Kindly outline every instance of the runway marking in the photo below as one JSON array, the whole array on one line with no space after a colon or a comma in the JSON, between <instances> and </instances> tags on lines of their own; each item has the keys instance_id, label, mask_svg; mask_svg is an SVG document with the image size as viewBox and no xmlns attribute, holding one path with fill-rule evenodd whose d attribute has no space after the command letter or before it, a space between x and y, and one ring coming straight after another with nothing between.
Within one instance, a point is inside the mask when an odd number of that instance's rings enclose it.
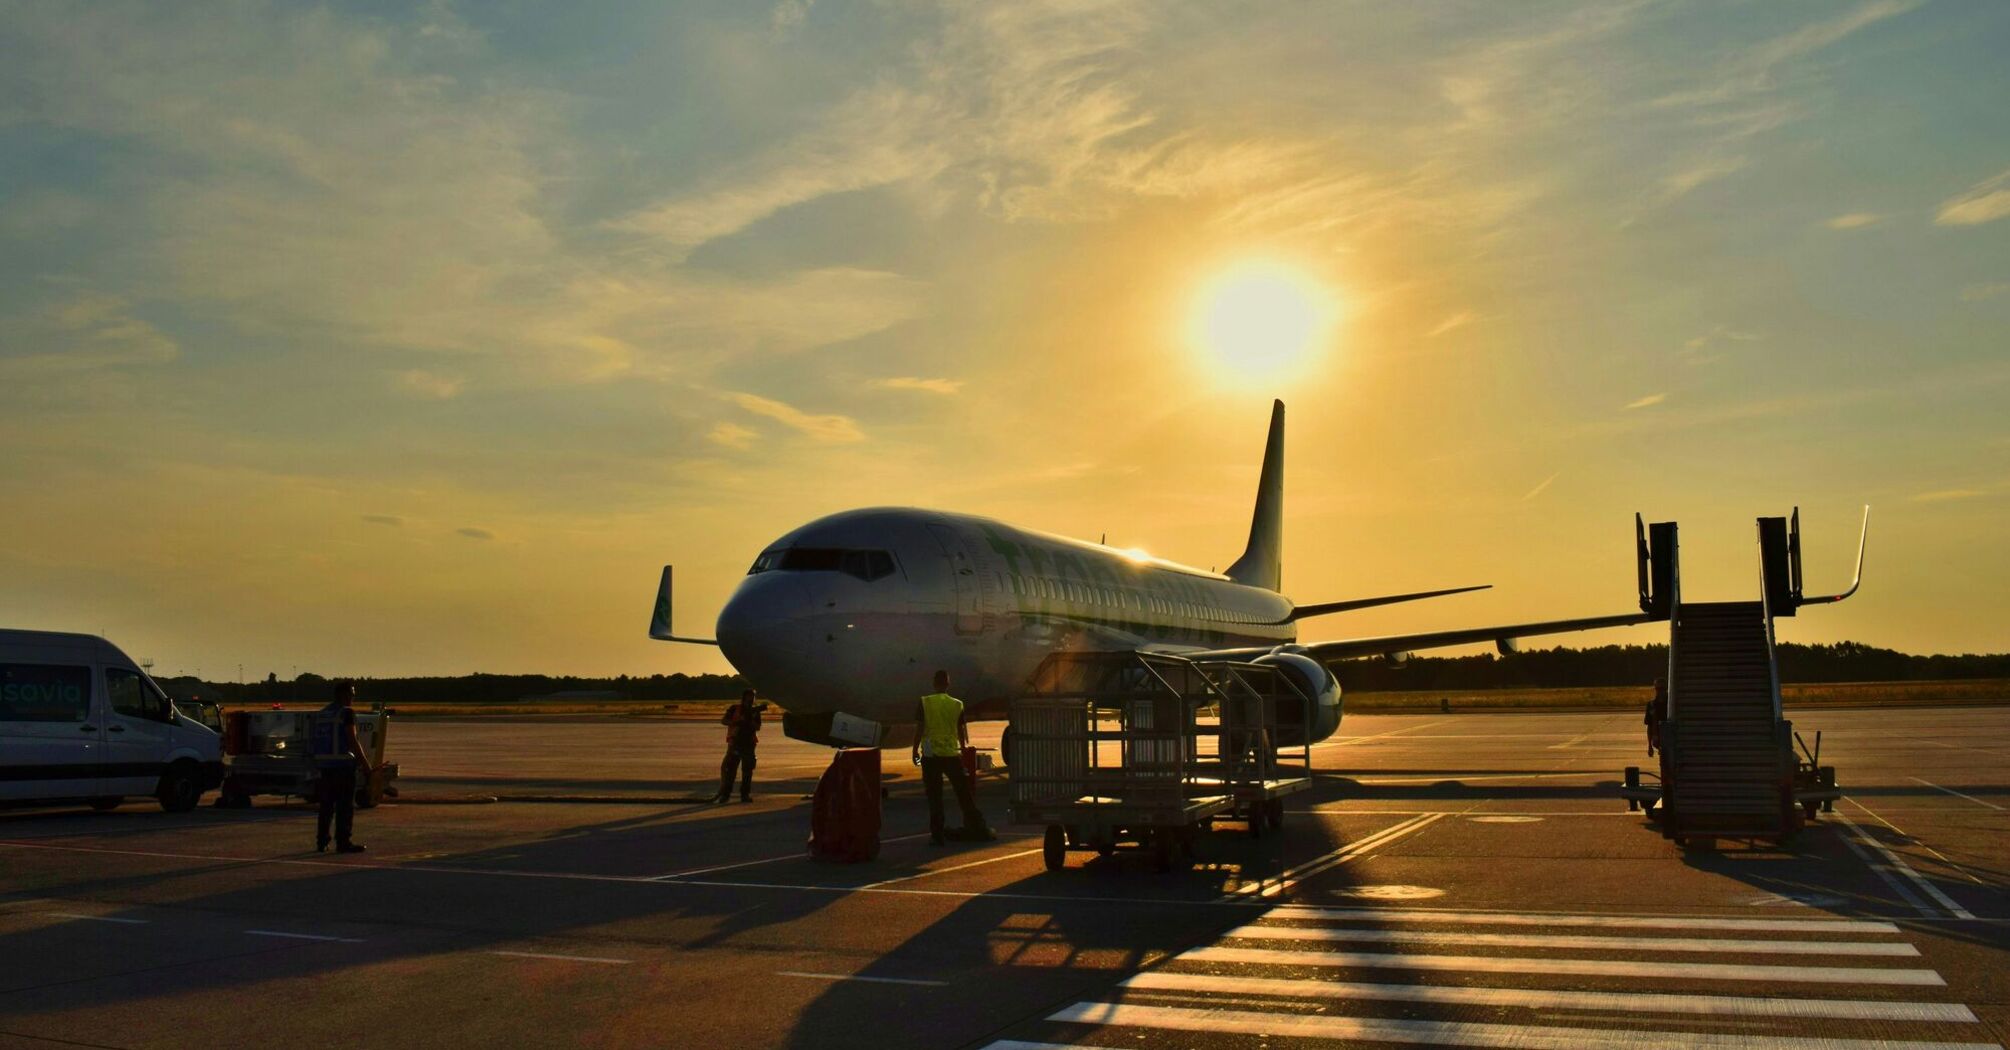
<instances>
[{"instance_id":1,"label":"runway marking","mask_svg":"<svg viewBox=\"0 0 2010 1050\"><path fill-rule=\"evenodd\" d=\"M859 886L860 890L875 889L897 883L914 880L930 876L948 873L1041 853L1043 848L1034 848L944 868L926 870Z\"/></svg>"},{"instance_id":2,"label":"runway marking","mask_svg":"<svg viewBox=\"0 0 2010 1050\"><path fill-rule=\"evenodd\" d=\"M1688 1013L1713 1016L1810 1018L1962 1023L1980 1023L1968 1006L1954 1003L1867 1001L1628 992L1598 992L1492 987L1380 984L1299 979L1257 978L1154 971L1141 973L1119 983L1119 987L1154 990L1244 993L1291 998L1359 999L1539 1009L1563 1008L1652 1013Z\"/></svg>"},{"instance_id":3,"label":"runway marking","mask_svg":"<svg viewBox=\"0 0 2010 1050\"><path fill-rule=\"evenodd\" d=\"M1366 855L1374 850L1417 831L1443 818L1444 814L1434 813L1416 816L1342 847L1335 851L1288 869L1271 879L1263 879L1239 885L1226 896L1247 895L1274 896L1307 878Z\"/></svg>"},{"instance_id":4,"label":"runway marking","mask_svg":"<svg viewBox=\"0 0 2010 1050\"><path fill-rule=\"evenodd\" d=\"M1327 748L1365 743L1416 731L1446 722L1446 719L1439 719L1364 737L1357 737L1334 741L1329 741L1314 745L1315 748Z\"/></svg>"},{"instance_id":5,"label":"runway marking","mask_svg":"<svg viewBox=\"0 0 2010 1050\"><path fill-rule=\"evenodd\" d=\"M1568 749L1573 747L1594 735L1593 731L1587 731L1565 741L1559 743L1548 745L1547 749L1553 750Z\"/></svg>"},{"instance_id":6,"label":"runway marking","mask_svg":"<svg viewBox=\"0 0 2010 1050\"><path fill-rule=\"evenodd\" d=\"M256 929L242 931L249 935L320 942L345 943L362 943L364 939L338 936Z\"/></svg>"},{"instance_id":7,"label":"runway marking","mask_svg":"<svg viewBox=\"0 0 2010 1050\"><path fill-rule=\"evenodd\" d=\"M1896 924L1882 921L1719 918L1704 917L1607 915L1575 913L1528 913L1472 912L1429 909L1331 909L1308 905L1281 905L1266 913L1266 917L1322 920L1395 922L1451 922L1481 925L1507 925L1734 930L1770 932L1896 934L1902 932Z\"/></svg>"},{"instance_id":8,"label":"runway marking","mask_svg":"<svg viewBox=\"0 0 2010 1050\"><path fill-rule=\"evenodd\" d=\"M1908 943L1853 941L1805 941L1742 939L1481 933L1454 931L1396 930L1263 925L1247 925L1230 930L1222 936L1241 939L1392 943L1413 942L1481 946L1664 952L1719 952L1739 954L1769 954L1918 957L1919 951Z\"/></svg>"},{"instance_id":9,"label":"runway marking","mask_svg":"<svg viewBox=\"0 0 2010 1050\"><path fill-rule=\"evenodd\" d=\"M103 916L64 912L52 912L47 914L56 917L69 919L132 925L139 925L148 924L150 920Z\"/></svg>"},{"instance_id":10,"label":"runway marking","mask_svg":"<svg viewBox=\"0 0 2010 1050\"><path fill-rule=\"evenodd\" d=\"M1519 1048L1536 1046L1597 1048L1601 1050L1685 1050L1698 1047L1728 1050L1801 1050L1811 1044L1807 1038L1667 1031L1577 1028L1557 1026L1348 1017L1085 1002L1059 1010L1046 1019L1053 1022L1297 1038ZM1819 1040L1827 1050L2002 1050L1997 1044L1842 1039Z\"/></svg>"},{"instance_id":11,"label":"runway marking","mask_svg":"<svg viewBox=\"0 0 2010 1050\"><path fill-rule=\"evenodd\" d=\"M486 954L507 957L576 962L610 965L629 965L631 960L614 958L506 950L488 950Z\"/></svg>"},{"instance_id":12,"label":"runway marking","mask_svg":"<svg viewBox=\"0 0 2010 1050\"><path fill-rule=\"evenodd\" d=\"M1973 919L1973 915L1950 898L1936 885L1913 869L1903 858L1872 836L1845 814L1838 812L1832 814L1851 830L1857 838L1879 852L1893 868L1924 891L1950 915L1958 919ZM1925 914L1932 915L1934 910L1918 898L1911 898L1916 907ZM1896 882L1887 876L1887 881L1900 890L1903 896L1908 896ZM1873 864L1873 868L1883 875L1887 875L1885 869Z\"/></svg>"},{"instance_id":13,"label":"runway marking","mask_svg":"<svg viewBox=\"0 0 2010 1050\"><path fill-rule=\"evenodd\" d=\"M1989 802L1950 788L1914 776L1909 778L1921 784L1942 792L1961 798L1993 810L2004 811L2005 807Z\"/></svg>"},{"instance_id":14,"label":"runway marking","mask_svg":"<svg viewBox=\"0 0 2010 1050\"><path fill-rule=\"evenodd\" d=\"M651 877L651 881L662 881L679 879L688 876L707 874L791 860L809 859L806 850L798 850L789 854L721 865L691 869ZM882 844L905 841L927 837L928 833L924 832L915 834L882 840Z\"/></svg>"},{"instance_id":15,"label":"runway marking","mask_svg":"<svg viewBox=\"0 0 2010 1050\"><path fill-rule=\"evenodd\" d=\"M798 971L778 971L776 975L790 977L834 981L852 981L910 986L941 987L947 986L950 982L938 980L878 977L876 976L836 974Z\"/></svg>"},{"instance_id":16,"label":"runway marking","mask_svg":"<svg viewBox=\"0 0 2010 1050\"><path fill-rule=\"evenodd\" d=\"M1340 951L1313 951L1235 948L1208 946L1182 952L1177 958L1199 962L1232 962L1298 966L1379 968L1463 972L1487 972L1681 979L1927 986L1944 986L1945 982L1935 970L1886 968L1665 962L1618 960L1431 955Z\"/></svg>"},{"instance_id":17,"label":"runway marking","mask_svg":"<svg viewBox=\"0 0 2010 1050\"><path fill-rule=\"evenodd\" d=\"M1566 773L1494 774L1464 775L1456 773L1436 774L1427 776L1351 778L1355 783L1366 785L1424 783L1435 783L1453 781L1464 783L1486 781L1510 780L1599 778L1617 780L1614 774L1608 771L1587 771Z\"/></svg>"}]
</instances>

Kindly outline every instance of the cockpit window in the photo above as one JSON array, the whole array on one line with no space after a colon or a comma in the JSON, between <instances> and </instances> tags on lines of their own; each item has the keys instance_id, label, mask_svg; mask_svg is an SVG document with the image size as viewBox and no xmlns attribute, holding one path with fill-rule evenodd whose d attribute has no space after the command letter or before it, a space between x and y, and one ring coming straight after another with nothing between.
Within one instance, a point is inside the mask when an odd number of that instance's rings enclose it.
<instances>
[{"instance_id":1,"label":"cockpit window","mask_svg":"<svg viewBox=\"0 0 2010 1050\"><path fill-rule=\"evenodd\" d=\"M892 575L897 569L890 552L879 550L852 550L799 547L767 551L760 555L749 570L749 575L770 571L841 571L856 578L870 582Z\"/></svg>"}]
</instances>

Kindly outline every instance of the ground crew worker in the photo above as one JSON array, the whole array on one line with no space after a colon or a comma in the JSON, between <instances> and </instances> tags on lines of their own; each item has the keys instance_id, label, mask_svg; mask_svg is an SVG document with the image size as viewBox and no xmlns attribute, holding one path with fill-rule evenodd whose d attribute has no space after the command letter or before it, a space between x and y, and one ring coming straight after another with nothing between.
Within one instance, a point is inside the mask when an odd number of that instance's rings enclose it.
<instances>
[{"instance_id":1,"label":"ground crew worker","mask_svg":"<svg viewBox=\"0 0 2010 1050\"><path fill-rule=\"evenodd\" d=\"M720 788L712 802L724 803L730 800L732 783L737 769L741 778L741 802L751 802L751 784L756 763L756 752L764 705L755 705L756 690L748 689L743 691L739 702L725 711L720 724L727 726L727 751L722 762Z\"/></svg>"},{"instance_id":2,"label":"ground crew worker","mask_svg":"<svg viewBox=\"0 0 2010 1050\"><path fill-rule=\"evenodd\" d=\"M963 765L962 752L968 741L967 728L963 722L964 703L948 694L949 676L946 670L937 670L933 677L934 692L921 698L916 709L917 734L912 756L922 769L925 793L929 806L931 845L945 845L942 779L947 776L954 790L963 818L963 825L956 835L959 840L989 841L996 838L975 803L973 785Z\"/></svg>"},{"instance_id":3,"label":"ground crew worker","mask_svg":"<svg viewBox=\"0 0 2010 1050\"><path fill-rule=\"evenodd\" d=\"M360 853L366 848L351 839L359 771L366 778L374 774L374 769L358 739L355 715L351 705L355 694L354 683L346 680L336 682L334 700L317 714L312 723L314 757L318 768L320 791L316 846L317 852L325 852L331 841L331 819L337 851L341 853Z\"/></svg>"},{"instance_id":4,"label":"ground crew worker","mask_svg":"<svg viewBox=\"0 0 2010 1050\"><path fill-rule=\"evenodd\" d=\"M1647 756L1653 757L1660 742L1661 721L1665 718L1667 698L1666 678L1657 677L1654 682L1654 692L1652 698L1648 701L1643 720L1646 728L1647 740Z\"/></svg>"}]
</instances>

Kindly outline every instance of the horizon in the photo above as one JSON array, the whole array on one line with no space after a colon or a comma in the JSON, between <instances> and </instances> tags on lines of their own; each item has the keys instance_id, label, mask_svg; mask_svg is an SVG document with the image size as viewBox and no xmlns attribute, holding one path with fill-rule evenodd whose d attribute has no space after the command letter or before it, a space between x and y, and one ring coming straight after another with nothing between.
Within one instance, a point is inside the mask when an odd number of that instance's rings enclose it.
<instances>
[{"instance_id":1,"label":"horizon","mask_svg":"<svg viewBox=\"0 0 2010 1050\"><path fill-rule=\"evenodd\" d=\"M339 666L363 678L429 676L510 659L561 676L732 672L717 650L652 642L644 634L660 567L676 565L675 628L699 636L768 541L822 514L872 504L938 506L1211 568L1232 562L1246 535L1270 399L1287 402L1284 592L1301 604L1481 583L1492 591L1308 620L1304 641L1627 612L1635 607L1632 514L1682 523L1684 590L1694 600L1757 597L1752 518L1801 508L1809 593L1847 587L1861 505L1875 508L1861 593L1778 624L1781 641L1862 643L1917 654L2010 652L2010 413L2010 108L2010 7L1889 0L1744 8L1438 4L1233 10L1124 2L967 8L787 0L558 10L379 6L0 7L0 498L11 511L0 563L0 625L96 633L167 668L272 672ZM1651 627L1569 636L1570 647L1666 643Z\"/></svg>"}]
</instances>

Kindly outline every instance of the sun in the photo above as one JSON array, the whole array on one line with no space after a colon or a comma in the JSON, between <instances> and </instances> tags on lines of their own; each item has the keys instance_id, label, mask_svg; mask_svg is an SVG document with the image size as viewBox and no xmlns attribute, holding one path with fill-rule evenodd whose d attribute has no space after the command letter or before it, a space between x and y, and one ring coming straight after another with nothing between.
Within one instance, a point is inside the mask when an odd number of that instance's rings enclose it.
<instances>
[{"instance_id":1,"label":"sun","mask_svg":"<svg viewBox=\"0 0 2010 1050\"><path fill-rule=\"evenodd\" d=\"M1188 340L1222 378L1242 383L1271 385L1304 372L1329 339L1337 308L1330 291L1302 270L1272 260L1252 260L1236 264L1215 275L1202 286L1194 302L1188 326Z\"/></svg>"}]
</instances>

